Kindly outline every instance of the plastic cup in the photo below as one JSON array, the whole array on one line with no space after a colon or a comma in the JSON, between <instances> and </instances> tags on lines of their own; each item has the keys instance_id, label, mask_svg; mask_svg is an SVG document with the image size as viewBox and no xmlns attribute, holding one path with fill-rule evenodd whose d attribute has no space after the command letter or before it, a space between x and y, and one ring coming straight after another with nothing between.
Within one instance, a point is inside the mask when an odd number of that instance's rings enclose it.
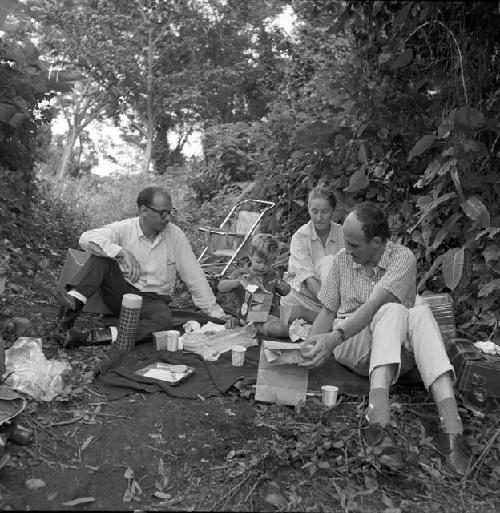
<instances>
[{"instance_id":1,"label":"plastic cup","mask_svg":"<svg viewBox=\"0 0 500 513\"><path fill-rule=\"evenodd\" d=\"M326 385L321 387L322 397L322 402L325 406L330 407L335 406L337 402L339 388L336 386Z\"/></svg>"},{"instance_id":2,"label":"plastic cup","mask_svg":"<svg viewBox=\"0 0 500 513\"><path fill-rule=\"evenodd\" d=\"M246 347L238 345L232 347L232 365L235 366L243 366L245 357Z\"/></svg>"},{"instance_id":3,"label":"plastic cup","mask_svg":"<svg viewBox=\"0 0 500 513\"><path fill-rule=\"evenodd\" d=\"M167 331L166 332L166 340L167 350L170 351L174 352L178 350L179 348L179 342L180 332L176 330L169 330Z\"/></svg>"}]
</instances>

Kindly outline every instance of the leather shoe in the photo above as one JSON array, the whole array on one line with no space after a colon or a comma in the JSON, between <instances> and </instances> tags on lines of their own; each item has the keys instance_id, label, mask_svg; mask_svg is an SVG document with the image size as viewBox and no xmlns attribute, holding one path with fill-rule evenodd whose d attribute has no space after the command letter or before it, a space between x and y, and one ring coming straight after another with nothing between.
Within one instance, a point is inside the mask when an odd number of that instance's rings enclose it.
<instances>
[{"instance_id":1,"label":"leather shoe","mask_svg":"<svg viewBox=\"0 0 500 513\"><path fill-rule=\"evenodd\" d=\"M390 427L375 423L373 424L369 424L367 428L364 429L364 438L367 444L371 448L370 452L375 455L380 464L384 465L392 470L399 470L403 465L402 453L394 441Z\"/></svg>"},{"instance_id":2,"label":"leather shoe","mask_svg":"<svg viewBox=\"0 0 500 513\"><path fill-rule=\"evenodd\" d=\"M466 475L470 459L470 454L463 439L462 435L446 433L439 431L437 439L437 448L441 456L441 458L446 468L459 475L462 476Z\"/></svg>"},{"instance_id":3,"label":"leather shoe","mask_svg":"<svg viewBox=\"0 0 500 513\"><path fill-rule=\"evenodd\" d=\"M72 329L74 325L77 318L82 310L84 306L83 302L65 292L58 290L56 294L57 299L61 306L59 313L59 321L61 322L61 326L66 330Z\"/></svg>"}]
</instances>

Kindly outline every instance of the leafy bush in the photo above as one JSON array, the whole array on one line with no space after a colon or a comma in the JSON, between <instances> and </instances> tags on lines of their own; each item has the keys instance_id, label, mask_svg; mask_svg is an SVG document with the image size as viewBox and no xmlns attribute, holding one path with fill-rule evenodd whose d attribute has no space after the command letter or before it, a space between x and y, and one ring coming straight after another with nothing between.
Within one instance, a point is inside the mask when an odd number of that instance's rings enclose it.
<instances>
[{"instance_id":1,"label":"leafy bush","mask_svg":"<svg viewBox=\"0 0 500 513\"><path fill-rule=\"evenodd\" d=\"M199 164L197 172L190 180L189 184L193 189L201 203L213 199L215 195L227 186L236 182L243 182L253 179L260 166L261 145L267 141L262 132L262 124L258 122L251 123L239 122L212 126L206 130L204 137L205 162Z\"/></svg>"}]
</instances>

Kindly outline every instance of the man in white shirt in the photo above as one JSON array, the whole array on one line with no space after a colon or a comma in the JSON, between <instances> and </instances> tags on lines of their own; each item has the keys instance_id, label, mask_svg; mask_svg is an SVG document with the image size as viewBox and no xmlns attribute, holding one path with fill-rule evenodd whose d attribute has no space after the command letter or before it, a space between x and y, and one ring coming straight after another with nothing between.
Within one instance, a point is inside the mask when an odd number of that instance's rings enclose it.
<instances>
[{"instance_id":1,"label":"man in white shirt","mask_svg":"<svg viewBox=\"0 0 500 513\"><path fill-rule=\"evenodd\" d=\"M100 289L105 303L114 315L119 315L123 294L130 293L142 295L143 301L136 339L140 341L147 338L154 332L172 328L172 316L168 305L173 292L177 272L189 289L195 305L209 316L223 318L224 314L215 297L183 231L170 221L172 206L170 194L162 187L149 186L140 191L137 199L138 217L115 222L83 233L79 241L82 248L93 255L82 269L76 278L77 282L66 285L67 292L60 294L59 299L63 306L62 326L69 331L88 298ZM80 345L77 341L66 336L65 346Z\"/></svg>"}]
</instances>

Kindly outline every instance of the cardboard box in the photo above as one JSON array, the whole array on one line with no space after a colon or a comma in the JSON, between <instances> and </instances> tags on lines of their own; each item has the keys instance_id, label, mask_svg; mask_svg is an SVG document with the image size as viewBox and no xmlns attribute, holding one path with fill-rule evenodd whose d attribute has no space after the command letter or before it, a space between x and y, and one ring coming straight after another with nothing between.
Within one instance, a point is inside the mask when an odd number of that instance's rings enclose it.
<instances>
[{"instance_id":1,"label":"cardboard box","mask_svg":"<svg viewBox=\"0 0 500 513\"><path fill-rule=\"evenodd\" d=\"M274 294L263 291L260 289L253 293L246 291L244 304L242 306L241 312L244 319L248 322L256 322L260 323L268 320L273 301Z\"/></svg>"},{"instance_id":2,"label":"cardboard box","mask_svg":"<svg viewBox=\"0 0 500 513\"><path fill-rule=\"evenodd\" d=\"M500 398L500 356L492 356L484 353L477 348L470 342L464 339L454 339L448 348L448 355L456 373L457 381L456 387L462 392L467 392L476 387L481 387L486 388L493 397Z\"/></svg>"},{"instance_id":3,"label":"cardboard box","mask_svg":"<svg viewBox=\"0 0 500 513\"><path fill-rule=\"evenodd\" d=\"M78 278L78 274L84 265L90 257L90 253L73 249L69 249L67 255L57 287L58 290L64 291L67 284L74 284ZM111 314L111 312L104 303L100 291L99 291L88 299L83 311L89 313Z\"/></svg>"}]
</instances>

